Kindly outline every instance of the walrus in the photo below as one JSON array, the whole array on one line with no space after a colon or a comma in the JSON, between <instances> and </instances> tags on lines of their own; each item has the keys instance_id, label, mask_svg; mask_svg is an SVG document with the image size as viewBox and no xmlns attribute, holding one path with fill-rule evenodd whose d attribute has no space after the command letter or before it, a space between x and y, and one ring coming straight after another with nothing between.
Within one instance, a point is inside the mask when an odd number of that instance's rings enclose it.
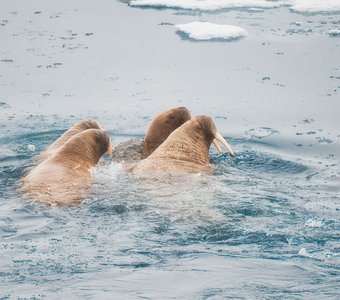
<instances>
[{"instance_id":1,"label":"walrus","mask_svg":"<svg viewBox=\"0 0 340 300\"><path fill-rule=\"evenodd\" d=\"M213 143L220 153L222 149L216 141L220 141L226 148L233 157L234 151L225 139L219 134L213 121L210 117L203 115L201 116L197 116L186 122L171 133L168 137L152 154L138 163L131 171L136 174L163 171L181 171L187 173L200 173L210 169L210 163L208 153L210 145Z\"/></svg>"},{"instance_id":2,"label":"walrus","mask_svg":"<svg viewBox=\"0 0 340 300\"><path fill-rule=\"evenodd\" d=\"M143 140L139 139L132 139L121 143L114 148L112 157L114 162L123 162L128 163L137 162L153 153L167 138L172 132L186 122L192 118L188 109L184 107L177 107L165 111L154 117Z\"/></svg>"},{"instance_id":3,"label":"walrus","mask_svg":"<svg viewBox=\"0 0 340 300\"><path fill-rule=\"evenodd\" d=\"M79 122L75 124L69 129L65 132L52 144L47 147L41 154L37 156L37 162L41 162L54 155L62 145L75 135L88 129L104 129L94 120L85 120Z\"/></svg>"},{"instance_id":4,"label":"walrus","mask_svg":"<svg viewBox=\"0 0 340 300\"><path fill-rule=\"evenodd\" d=\"M50 157L31 170L22 180L22 189L26 196L34 202L42 203L55 206L80 204L87 195L91 184L91 168L97 164L101 156L106 152L112 155L112 148L111 141L107 133L101 129L87 129L73 136L69 139Z\"/></svg>"}]
</instances>

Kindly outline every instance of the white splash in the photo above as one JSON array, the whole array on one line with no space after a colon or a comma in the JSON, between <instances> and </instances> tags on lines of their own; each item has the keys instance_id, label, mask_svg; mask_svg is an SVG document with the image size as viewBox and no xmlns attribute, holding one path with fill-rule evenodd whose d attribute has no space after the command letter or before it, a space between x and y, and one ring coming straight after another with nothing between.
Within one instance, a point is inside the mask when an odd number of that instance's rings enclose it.
<instances>
[{"instance_id":1,"label":"white splash","mask_svg":"<svg viewBox=\"0 0 340 300\"><path fill-rule=\"evenodd\" d=\"M179 8L183 9L211 11L215 10L233 8L276 8L282 6L282 1L274 1L276 2L265 0L132 0L130 2L130 6L149 7Z\"/></svg>"},{"instance_id":2,"label":"white splash","mask_svg":"<svg viewBox=\"0 0 340 300\"><path fill-rule=\"evenodd\" d=\"M109 164L99 165L90 169L90 172L97 182L109 182L115 179L122 171L122 165L117 163L111 163Z\"/></svg>"},{"instance_id":3,"label":"white splash","mask_svg":"<svg viewBox=\"0 0 340 300\"><path fill-rule=\"evenodd\" d=\"M322 221L321 220L309 219L306 221L306 225L309 227L318 228L318 227L322 227L324 225Z\"/></svg>"},{"instance_id":4,"label":"white splash","mask_svg":"<svg viewBox=\"0 0 340 300\"><path fill-rule=\"evenodd\" d=\"M188 37L197 40L204 40L221 39L228 40L243 37L247 35L247 31L244 29L236 26L228 25L220 25L212 23L206 22L193 22L191 23L175 25L177 30L184 33L188 35Z\"/></svg>"},{"instance_id":5,"label":"white splash","mask_svg":"<svg viewBox=\"0 0 340 300\"><path fill-rule=\"evenodd\" d=\"M31 152L35 152L36 150L36 149L35 145L31 144L30 143L27 147L27 150Z\"/></svg>"},{"instance_id":6,"label":"white splash","mask_svg":"<svg viewBox=\"0 0 340 300\"><path fill-rule=\"evenodd\" d=\"M306 247L305 249L304 247L299 250L298 255L303 256L308 256L307 253Z\"/></svg>"},{"instance_id":7,"label":"white splash","mask_svg":"<svg viewBox=\"0 0 340 300\"><path fill-rule=\"evenodd\" d=\"M293 0L291 1L292 3L291 10L298 12L312 13L329 12L329 13L340 12L340 0Z\"/></svg>"}]
</instances>

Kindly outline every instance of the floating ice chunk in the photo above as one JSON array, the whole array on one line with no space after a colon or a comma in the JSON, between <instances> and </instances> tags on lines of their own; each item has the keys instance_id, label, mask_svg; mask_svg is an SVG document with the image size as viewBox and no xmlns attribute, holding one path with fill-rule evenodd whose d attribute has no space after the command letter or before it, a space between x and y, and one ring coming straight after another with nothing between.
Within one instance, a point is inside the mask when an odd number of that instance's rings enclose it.
<instances>
[{"instance_id":1,"label":"floating ice chunk","mask_svg":"<svg viewBox=\"0 0 340 300\"><path fill-rule=\"evenodd\" d=\"M176 25L176 29L181 32L187 35L189 38L197 40L205 40L222 39L226 40L235 39L243 37L247 35L247 31L244 29L236 26L228 25L223 25L215 24L207 22L191 22L193 23L182 24Z\"/></svg>"},{"instance_id":2,"label":"floating ice chunk","mask_svg":"<svg viewBox=\"0 0 340 300\"><path fill-rule=\"evenodd\" d=\"M303 256L308 256L307 253L307 252L306 248L301 248L298 253L298 255Z\"/></svg>"},{"instance_id":3,"label":"floating ice chunk","mask_svg":"<svg viewBox=\"0 0 340 300\"><path fill-rule=\"evenodd\" d=\"M149 7L179 8L183 9L198 10L202 10L209 11L222 9L235 8L276 8L282 6L282 1L275 1L275 2L267 0L185 0L132 0L130 2L130 6Z\"/></svg>"},{"instance_id":4,"label":"floating ice chunk","mask_svg":"<svg viewBox=\"0 0 340 300\"><path fill-rule=\"evenodd\" d=\"M30 144L27 146L27 150L31 152L35 152L36 148L35 145Z\"/></svg>"},{"instance_id":5,"label":"floating ice chunk","mask_svg":"<svg viewBox=\"0 0 340 300\"><path fill-rule=\"evenodd\" d=\"M329 35L334 37L337 36L335 37L340 37L340 29L331 29L333 30L329 30L328 33Z\"/></svg>"},{"instance_id":6,"label":"floating ice chunk","mask_svg":"<svg viewBox=\"0 0 340 300\"><path fill-rule=\"evenodd\" d=\"M298 12L313 13L322 13L326 12L331 13L340 12L340 1L338 0L292 0L292 3L291 10Z\"/></svg>"}]
</instances>

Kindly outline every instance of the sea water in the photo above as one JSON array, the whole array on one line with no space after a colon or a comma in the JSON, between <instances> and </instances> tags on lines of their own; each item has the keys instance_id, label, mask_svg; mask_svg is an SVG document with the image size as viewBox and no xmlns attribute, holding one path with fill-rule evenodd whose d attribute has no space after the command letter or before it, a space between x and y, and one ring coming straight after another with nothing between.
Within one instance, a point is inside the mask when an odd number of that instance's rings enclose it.
<instances>
[{"instance_id":1,"label":"sea water","mask_svg":"<svg viewBox=\"0 0 340 300\"><path fill-rule=\"evenodd\" d=\"M314 1L307 7L308 1L248 1L224 1L224 7L214 10L191 9L175 6L167 10L165 5L153 5L147 9L124 2L110 1L11 1L0 3L0 297L6 299L96 298L111 299L339 299L340 133L340 39L336 33L340 28L340 17L336 1ZM106 153L93 171L94 183L89 197L80 206L59 208L36 205L25 200L20 193L18 180L34 165L34 157L78 120L94 118L107 129L114 145L131 138L142 138L152 117L164 109L185 105L193 115L206 114L212 117L219 131L233 146L237 156L219 155L211 148L210 155L213 166L211 174L172 175L166 174L151 178L124 173L121 164L112 163ZM195 40L177 31L176 25L204 22L242 27L248 34L238 39Z\"/></svg>"}]
</instances>

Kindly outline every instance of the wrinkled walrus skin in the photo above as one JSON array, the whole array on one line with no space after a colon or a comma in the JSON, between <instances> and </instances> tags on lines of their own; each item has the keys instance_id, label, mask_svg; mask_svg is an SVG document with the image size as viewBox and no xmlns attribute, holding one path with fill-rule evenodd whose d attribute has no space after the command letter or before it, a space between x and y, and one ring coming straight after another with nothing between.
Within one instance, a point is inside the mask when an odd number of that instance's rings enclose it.
<instances>
[{"instance_id":1,"label":"wrinkled walrus skin","mask_svg":"<svg viewBox=\"0 0 340 300\"><path fill-rule=\"evenodd\" d=\"M137 139L133 139L122 142L114 148L112 157L114 162L135 163L148 156L163 143L172 132L191 118L190 112L184 107L176 107L163 112L154 117L143 140Z\"/></svg>"},{"instance_id":2,"label":"wrinkled walrus skin","mask_svg":"<svg viewBox=\"0 0 340 300\"><path fill-rule=\"evenodd\" d=\"M217 131L215 124L209 116L198 116L188 121L171 133L167 139L149 156L145 159L139 162L131 171L136 174L151 173L161 171L172 171L188 173L199 173L209 171L211 166L210 163L208 153L210 145L217 139L221 141L223 139L223 144L227 143Z\"/></svg>"},{"instance_id":3,"label":"wrinkled walrus skin","mask_svg":"<svg viewBox=\"0 0 340 300\"><path fill-rule=\"evenodd\" d=\"M94 120L86 120L78 122L60 136L56 141L45 149L41 154L37 156L37 162L41 162L47 159L57 152L58 149L73 136L88 129L104 129Z\"/></svg>"},{"instance_id":4,"label":"wrinkled walrus skin","mask_svg":"<svg viewBox=\"0 0 340 300\"><path fill-rule=\"evenodd\" d=\"M34 202L43 204L56 206L67 205L73 205L81 203L88 193L91 184L92 178L90 169L96 165L103 154L112 151L111 141L108 135L104 130L98 129L87 129L73 136L69 139L50 157L31 170L22 180L22 190L27 197Z\"/></svg>"}]
</instances>

